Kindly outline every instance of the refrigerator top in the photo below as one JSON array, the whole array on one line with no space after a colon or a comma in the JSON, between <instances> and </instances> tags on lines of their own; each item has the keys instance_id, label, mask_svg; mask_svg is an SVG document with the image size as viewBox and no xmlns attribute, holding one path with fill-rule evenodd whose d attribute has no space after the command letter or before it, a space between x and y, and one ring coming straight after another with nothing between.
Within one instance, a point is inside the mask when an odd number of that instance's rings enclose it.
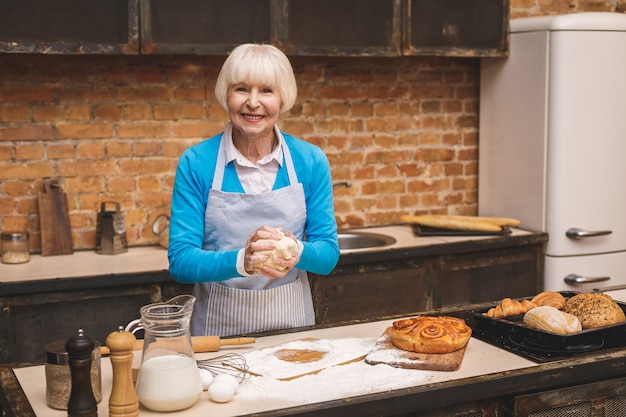
<instances>
[{"instance_id":1,"label":"refrigerator top","mask_svg":"<svg viewBox=\"0 0 626 417\"><path fill-rule=\"evenodd\" d=\"M513 19L510 22L510 32L513 33L552 30L553 31L575 31L582 30L605 31L626 31L626 14L614 12L581 12L577 13L558 15L541 16Z\"/></svg>"}]
</instances>

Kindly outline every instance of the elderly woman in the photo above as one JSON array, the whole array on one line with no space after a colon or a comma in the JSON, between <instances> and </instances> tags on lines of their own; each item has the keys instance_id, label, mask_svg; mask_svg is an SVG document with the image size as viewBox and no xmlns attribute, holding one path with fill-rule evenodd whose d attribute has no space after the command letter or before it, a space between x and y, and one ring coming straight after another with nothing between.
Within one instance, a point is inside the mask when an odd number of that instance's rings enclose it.
<instances>
[{"instance_id":1,"label":"elderly woman","mask_svg":"<svg viewBox=\"0 0 626 417\"><path fill-rule=\"evenodd\" d=\"M227 336L315 324L312 299L306 271L326 275L334 269L339 257L329 161L318 147L280 131L277 125L280 113L289 111L295 102L297 91L294 73L287 57L272 45L243 44L233 50L221 68L215 88L216 98L227 111L230 119L223 132L186 150L179 160L172 197L169 248L170 272L177 282L194 284L195 303L191 326L191 334ZM268 253L278 245L284 246L284 236L291 240L291 253L284 252L271 262Z\"/></svg>"}]
</instances>

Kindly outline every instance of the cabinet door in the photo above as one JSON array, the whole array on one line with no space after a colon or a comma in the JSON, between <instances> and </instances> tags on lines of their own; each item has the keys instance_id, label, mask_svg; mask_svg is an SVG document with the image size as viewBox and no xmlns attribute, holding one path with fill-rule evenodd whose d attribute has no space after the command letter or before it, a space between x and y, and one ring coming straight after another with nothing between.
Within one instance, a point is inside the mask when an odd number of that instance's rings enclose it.
<instances>
[{"instance_id":1,"label":"cabinet door","mask_svg":"<svg viewBox=\"0 0 626 417\"><path fill-rule=\"evenodd\" d=\"M403 315L432 309L432 290L434 283L432 263L410 259L406 260L378 262L370 264L362 264L339 266L328 276L309 275L312 290L317 324L326 324L357 320L364 320L395 315Z\"/></svg>"},{"instance_id":2,"label":"cabinet door","mask_svg":"<svg viewBox=\"0 0 626 417\"><path fill-rule=\"evenodd\" d=\"M138 0L14 0L2 0L0 4L0 52L10 52L60 54L136 54L138 50Z\"/></svg>"},{"instance_id":3,"label":"cabinet door","mask_svg":"<svg viewBox=\"0 0 626 417\"><path fill-rule=\"evenodd\" d=\"M81 327L85 333L104 344L107 336L119 326L125 326L132 320L139 318L141 306L161 300L160 286L156 284L134 286L90 289L86 290L64 291L22 295L0 298L0 363L35 361L43 360L45 344L58 340L64 340L75 335Z\"/></svg>"},{"instance_id":4,"label":"cabinet door","mask_svg":"<svg viewBox=\"0 0 626 417\"><path fill-rule=\"evenodd\" d=\"M447 255L443 256L441 275L435 295L435 307L444 307L457 306L499 300L505 297L516 298L534 295L542 290L544 262L542 244L532 246L516 247L507 249L461 254Z\"/></svg>"},{"instance_id":5,"label":"cabinet door","mask_svg":"<svg viewBox=\"0 0 626 417\"><path fill-rule=\"evenodd\" d=\"M400 56L401 0L317 0L313 1L291 0L275 0L276 7L273 12L273 38L287 53L302 55L363 56L373 55L380 56Z\"/></svg>"},{"instance_id":6,"label":"cabinet door","mask_svg":"<svg viewBox=\"0 0 626 417\"><path fill-rule=\"evenodd\" d=\"M141 0L141 25L142 43L141 50L143 54L160 53L225 54L241 43L267 43L270 39L270 0L212 0L208 1L186 0Z\"/></svg>"},{"instance_id":7,"label":"cabinet door","mask_svg":"<svg viewBox=\"0 0 626 417\"><path fill-rule=\"evenodd\" d=\"M615 379L571 387L514 397L514 417L563 417L578 416L601 417L621 417L626 415L626 378Z\"/></svg>"},{"instance_id":8,"label":"cabinet door","mask_svg":"<svg viewBox=\"0 0 626 417\"><path fill-rule=\"evenodd\" d=\"M404 0L404 16L402 41L404 55L438 55L468 57L475 56L506 56L508 48L509 0Z\"/></svg>"}]
</instances>

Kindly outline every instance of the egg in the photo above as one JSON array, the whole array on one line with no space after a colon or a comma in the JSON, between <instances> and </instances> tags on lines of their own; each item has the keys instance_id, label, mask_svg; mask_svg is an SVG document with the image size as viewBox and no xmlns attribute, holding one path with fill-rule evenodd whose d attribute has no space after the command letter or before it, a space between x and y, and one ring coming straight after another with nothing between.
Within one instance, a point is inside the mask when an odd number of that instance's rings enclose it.
<instances>
[{"instance_id":1,"label":"egg","mask_svg":"<svg viewBox=\"0 0 626 417\"><path fill-rule=\"evenodd\" d=\"M199 373L201 382L204 390L207 390L208 388L214 380L214 378L211 372L206 369L200 368L199 369Z\"/></svg>"},{"instance_id":2,"label":"egg","mask_svg":"<svg viewBox=\"0 0 626 417\"><path fill-rule=\"evenodd\" d=\"M232 385L225 381L215 381L208 387L208 393L211 400L220 403L224 403L230 401L234 397L235 393L235 389Z\"/></svg>"},{"instance_id":3,"label":"egg","mask_svg":"<svg viewBox=\"0 0 626 417\"><path fill-rule=\"evenodd\" d=\"M232 386L235 390L236 391L239 387L239 383L237 379L237 378L232 375L228 374L219 374L214 377L214 381L222 381L226 382Z\"/></svg>"}]
</instances>

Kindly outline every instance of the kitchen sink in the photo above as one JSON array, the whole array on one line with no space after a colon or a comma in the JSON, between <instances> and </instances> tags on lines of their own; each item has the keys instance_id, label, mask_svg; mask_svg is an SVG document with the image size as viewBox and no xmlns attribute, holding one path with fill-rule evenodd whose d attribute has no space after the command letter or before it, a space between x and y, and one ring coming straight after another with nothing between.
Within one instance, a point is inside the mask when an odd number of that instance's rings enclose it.
<instances>
[{"instance_id":1,"label":"kitchen sink","mask_svg":"<svg viewBox=\"0 0 626 417\"><path fill-rule=\"evenodd\" d=\"M378 248L383 248L391 245L395 243L396 239L391 236L377 233L363 232L346 232L338 232L338 240L340 252L360 250L370 250Z\"/></svg>"}]
</instances>

